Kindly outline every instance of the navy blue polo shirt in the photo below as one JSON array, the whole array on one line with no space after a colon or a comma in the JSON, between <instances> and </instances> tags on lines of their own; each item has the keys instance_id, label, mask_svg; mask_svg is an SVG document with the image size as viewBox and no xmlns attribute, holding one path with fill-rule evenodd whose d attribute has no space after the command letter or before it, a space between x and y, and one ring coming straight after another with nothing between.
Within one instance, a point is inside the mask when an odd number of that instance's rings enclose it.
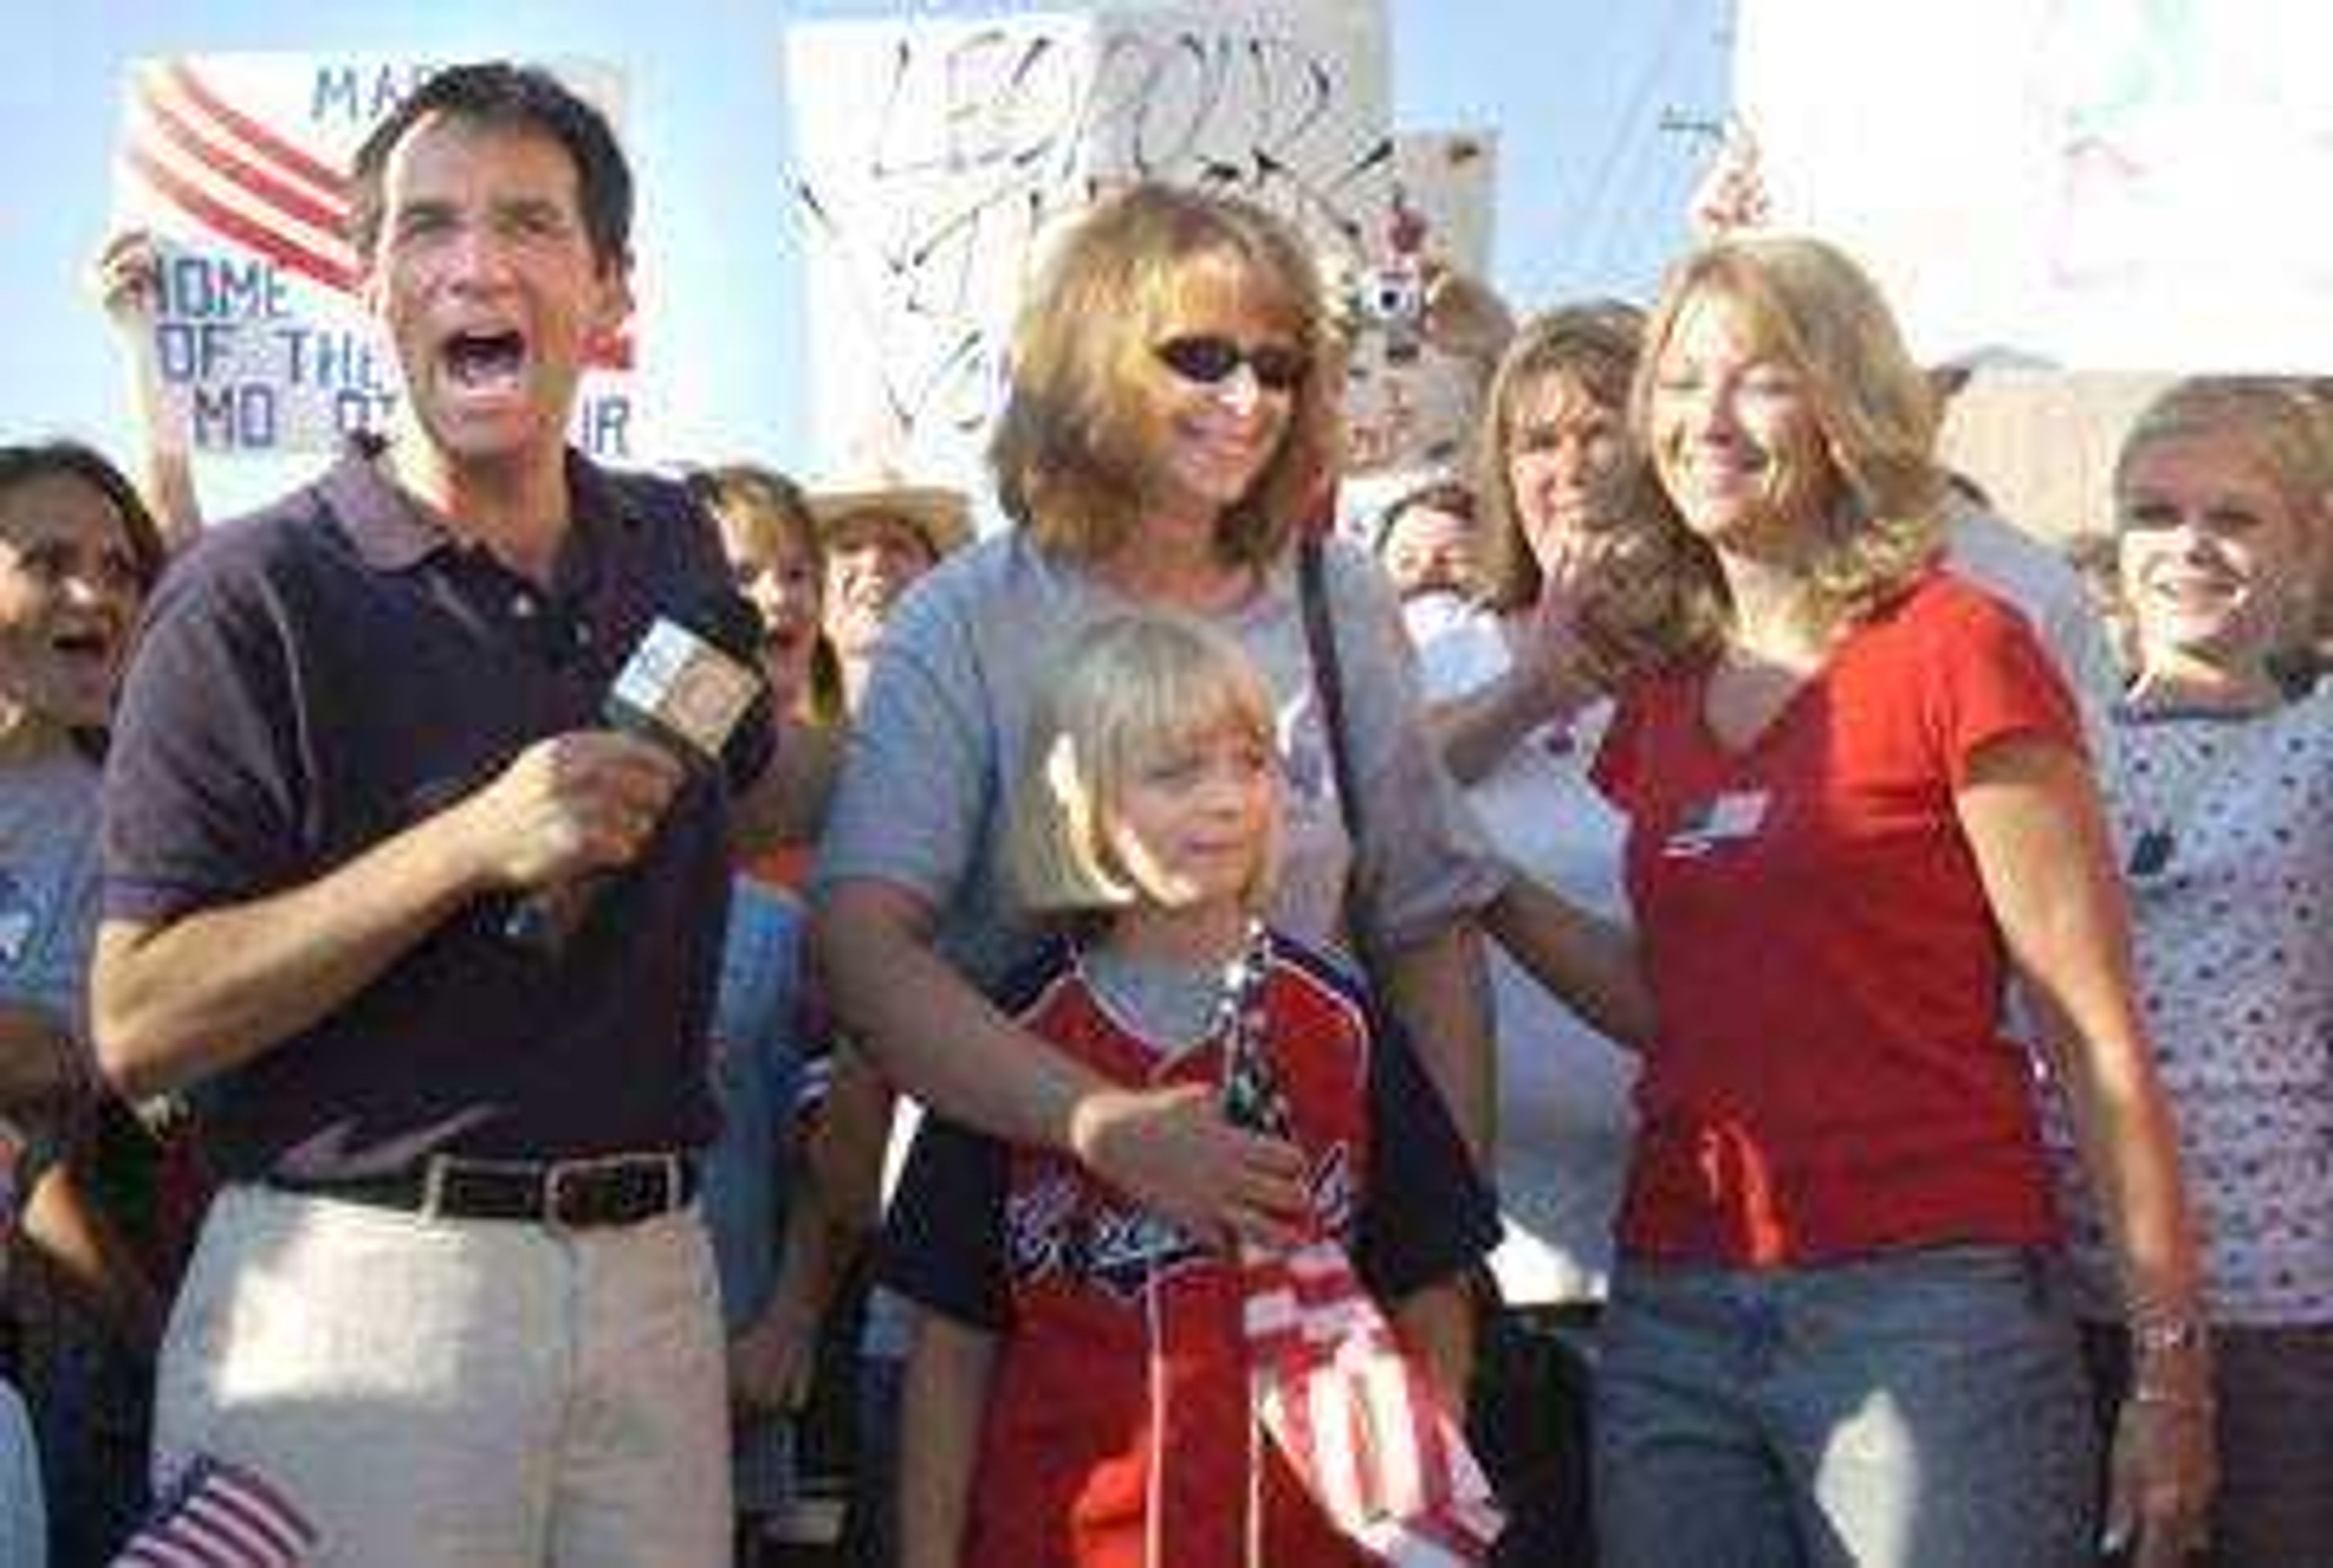
<instances>
[{"instance_id":1,"label":"navy blue polo shirt","mask_svg":"<svg viewBox=\"0 0 2333 1568\"><path fill-rule=\"evenodd\" d=\"M152 602L129 674L108 762L104 805L104 915L152 924L302 885L487 783L532 740L597 724L603 697L624 659L659 611L686 611L729 582L710 523L677 486L567 460L572 524L547 590L459 541L355 450L317 482L254 516L215 529L169 572ZM696 770L638 863L607 883L591 919L555 960L506 940L507 898L481 899L453 915L328 1018L196 1089L208 1145L227 1178L338 1178L403 1169L428 1151L528 1159L700 1146L716 1130L705 1052L731 874L725 778ZM773 745L765 713L731 756L738 777L758 774Z\"/></svg>"}]
</instances>

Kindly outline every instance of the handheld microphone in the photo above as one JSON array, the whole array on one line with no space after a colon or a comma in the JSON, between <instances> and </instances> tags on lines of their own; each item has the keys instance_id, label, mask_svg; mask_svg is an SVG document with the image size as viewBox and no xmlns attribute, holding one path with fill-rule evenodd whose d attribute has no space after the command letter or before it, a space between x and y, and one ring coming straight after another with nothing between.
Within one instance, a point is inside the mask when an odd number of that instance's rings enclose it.
<instances>
[{"instance_id":1,"label":"handheld microphone","mask_svg":"<svg viewBox=\"0 0 2333 1568\"><path fill-rule=\"evenodd\" d=\"M623 665L602 703L601 717L608 727L656 743L689 770L719 766L730 738L766 689L754 656L763 625L753 607L733 591L712 594L679 617L660 616L651 624ZM501 928L504 938L545 959L557 958L589 919L612 871L593 871L537 889L517 901Z\"/></svg>"}]
</instances>

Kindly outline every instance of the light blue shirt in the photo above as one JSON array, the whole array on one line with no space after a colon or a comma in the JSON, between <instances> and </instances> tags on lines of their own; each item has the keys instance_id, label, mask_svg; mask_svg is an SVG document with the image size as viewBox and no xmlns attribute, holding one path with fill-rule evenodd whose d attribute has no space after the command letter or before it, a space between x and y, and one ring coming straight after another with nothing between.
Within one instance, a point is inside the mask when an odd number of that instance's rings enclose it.
<instances>
[{"instance_id":1,"label":"light blue shirt","mask_svg":"<svg viewBox=\"0 0 2333 1568\"><path fill-rule=\"evenodd\" d=\"M703 1213L715 1250L725 1328L732 1336L763 1311L777 1283L792 1155L786 1131L793 1113L803 1057L797 1032L802 916L795 901L740 878L733 889L730 919L723 948L710 1052L714 1094L723 1119L722 1132L704 1155ZM733 1486L739 1511L765 1512L782 1505L792 1496L792 1426L775 1415L736 1425Z\"/></svg>"}]
</instances>

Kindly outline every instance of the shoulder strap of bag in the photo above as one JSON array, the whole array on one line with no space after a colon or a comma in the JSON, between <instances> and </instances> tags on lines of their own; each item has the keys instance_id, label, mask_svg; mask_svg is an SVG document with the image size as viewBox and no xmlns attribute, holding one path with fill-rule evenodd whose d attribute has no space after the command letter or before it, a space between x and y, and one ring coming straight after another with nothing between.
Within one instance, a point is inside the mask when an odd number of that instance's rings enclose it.
<instances>
[{"instance_id":1,"label":"shoulder strap of bag","mask_svg":"<svg viewBox=\"0 0 2333 1568\"><path fill-rule=\"evenodd\" d=\"M1298 561L1299 592L1308 653L1338 791L1340 817L1357 856L1361 841L1360 801L1349 749L1341 670L1326 582L1326 550L1320 535L1309 533L1300 544Z\"/></svg>"}]
</instances>

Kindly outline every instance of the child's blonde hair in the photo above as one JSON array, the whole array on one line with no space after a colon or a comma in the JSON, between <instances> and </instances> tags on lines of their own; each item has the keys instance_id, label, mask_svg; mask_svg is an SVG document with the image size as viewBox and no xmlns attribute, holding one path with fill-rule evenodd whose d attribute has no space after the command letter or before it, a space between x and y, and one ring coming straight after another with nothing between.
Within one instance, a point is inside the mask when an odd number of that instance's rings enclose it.
<instances>
[{"instance_id":1,"label":"child's blonde hair","mask_svg":"<svg viewBox=\"0 0 2333 1568\"><path fill-rule=\"evenodd\" d=\"M1102 916L1137 902L1142 892L1110 844L1108 826L1112 803L1130 774L1158 753L1234 730L1277 758L1272 703L1263 678L1238 644L1200 620L1169 611L1140 610L1113 615L1085 629L1061 651L1036 696L1006 848L1008 865L1025 908L1033 915L1053 919ZM1245 893L1248 907L1259 909L1271 897L1277 859L1276 832L1261 846Z\"/></svg>"}]
</instances>

